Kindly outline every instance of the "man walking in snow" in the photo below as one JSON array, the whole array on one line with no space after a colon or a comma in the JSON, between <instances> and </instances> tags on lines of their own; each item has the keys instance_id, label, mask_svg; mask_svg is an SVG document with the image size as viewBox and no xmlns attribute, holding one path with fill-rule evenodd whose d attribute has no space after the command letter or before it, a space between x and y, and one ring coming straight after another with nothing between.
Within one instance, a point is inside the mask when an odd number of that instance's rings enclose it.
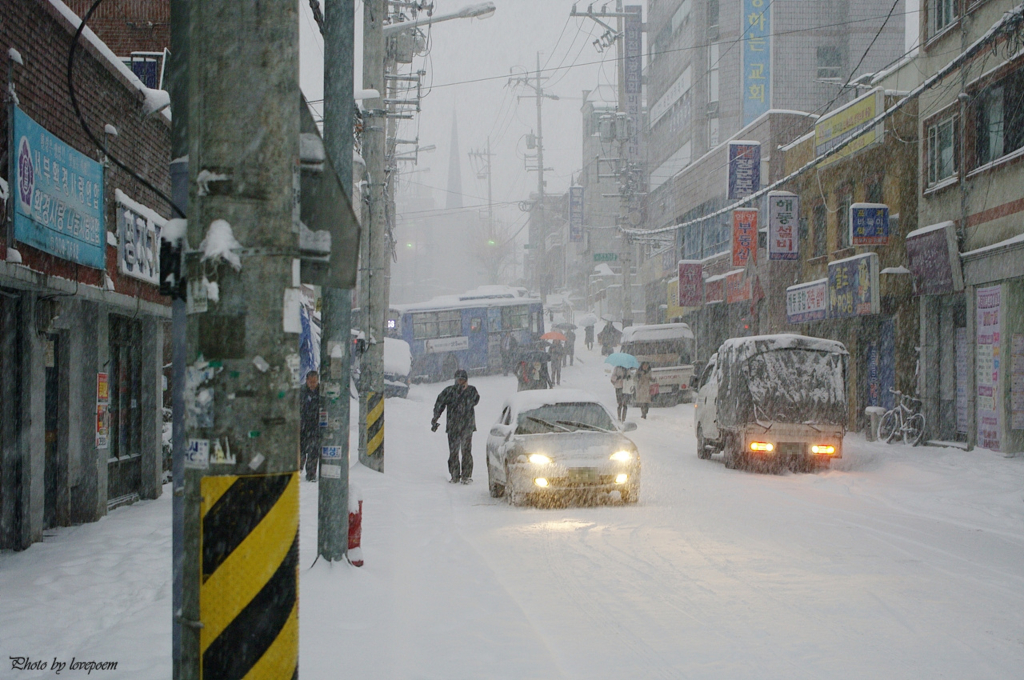
<instances>
[{"instance_id":1,"label":"man walking in snow","mask_svg":"<svg viewBox=\"0 0 1024 680\"><path fill-rule=\"evenodd\" d=\"M461 369L454 372L455 384L447 387L440 393L435 403L431 425L432 431L436 431L439 425L438 421L443 411L447 409L446 430L448 437L450 455L448 465L451 476L450 482L468 484L472 482L473 460L471 450L473 433L476 429L475 422L475 407L480 398L476 388L468 385L468 373Z\"/></svg>"}]
</instances>

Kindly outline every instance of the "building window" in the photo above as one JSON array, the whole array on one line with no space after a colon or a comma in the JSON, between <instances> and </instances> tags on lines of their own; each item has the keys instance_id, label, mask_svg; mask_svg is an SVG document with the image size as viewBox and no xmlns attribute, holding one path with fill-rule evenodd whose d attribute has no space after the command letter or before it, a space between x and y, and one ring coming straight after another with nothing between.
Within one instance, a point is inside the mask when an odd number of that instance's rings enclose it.
<instances>
[{"instance_id":1,"label":"building window","mask_svg":"<svg viewBox=\"0 0 1024 680\"><path fill-rule=\"evenodd\" d=\"M817 49L817 78L830 80L841 78L842 61L842 54L839 48L835 46L819 46Z\"/></svg>"},{"instance_id":2,"label":"building window","mask_svg":"<svg viewBox=\"0 0 1024 680\"><path fill-rule=\"evenodd\" d=\"M812 235L813 241L813 257L822 257L826 255L827 245L827 209L824 204L819 204L814 207L813 214L813 218L814 222Z\"/></svg>"},{"instance_id":3,"label":"building window","mask_svg":"<svg viewBox=\"0 0 1024 680\"><path fill-rule=\"evenodd\" d=\"M716 104L719 100L719 74L720 52L720 44L714 43L709 46L708 92L708 100L709 104ZM709 105L709 112L711 107Z\"/></svg>"},{"instance_id":4,"label":"building window","mask_svg":"<svg viewBox=\"0 0 1024 680\"><path fill-rule=\"evenodd\" d=\"M712 30L714 30L716 34L719 24L719 0L709 0L707 4L707 22L709 29L709 35Z\"/></svg>"},{"instance_id":5,"label":"building window","mask_svg":"<svg viewBox=\"0 0 1024 680\"><path fill-rule=\"evenodd\" d=\"M956 116L951 116L928 126L927 136L928 150L928 185L932 185L954 176L957 172L957 165L958 157L956 148L958 133Z\"/></svg>"},{"instance_id":6,"label":"building window","mask_svg":"<svg viewBox=\"0 0 1024 680\"><path fill-rule=\"evenodd\" d=\"M671 21L671 25L673 33L677 32L685 23L689 16L691 10L692 0L683 0L679 7L673 15Z\"/></svg>"},{"instance_id":7,"label":"building window","mask_svg":"<svg viewBox=\"0 0 1024 680\"><path fill-rule=\"evenodd\" d=\"M974 104L975 150L977 165L984 165L1024 147L1024 108L1020 105L1024 99L1024 71L1020 71L988 87L979 94Z\"/></svg>"},{"instance_id":8,"label":"building window","mask_svg":"<svg viewBox=\"0 0 1024 680\"><path fill-rule=\"evenodd\" d=\"M957 0L931 0L929 5L930 21L930 35L934 35L940 32L955 21L958 13Z\"/></svg>"}]
</instances>

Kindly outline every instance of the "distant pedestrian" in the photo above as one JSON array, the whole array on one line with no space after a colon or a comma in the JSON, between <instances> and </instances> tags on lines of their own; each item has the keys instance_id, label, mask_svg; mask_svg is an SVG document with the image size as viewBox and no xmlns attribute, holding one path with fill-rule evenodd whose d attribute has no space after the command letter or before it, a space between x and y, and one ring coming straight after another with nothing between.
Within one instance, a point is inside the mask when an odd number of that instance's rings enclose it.
<instances>
[{"instance_id":1,"label":"distant pedestrian","mask_svg":"<svg viewBox=\"0 0 1024 680\"><path fill-rule=\"evenodd\" d=\"M473 459L471 450L473 433L476 429L475 420L475 406L481 397L475 387L468 385L468 373L460 369L454 373L455 384L446 387L439 395L434 406L431 430L436 431L439 425L438 421L442 413L447 409L446 428L450 452L448 466L451 477L450 482L468 484L472 482Z\"/></svg>"},{"instance_id":2,"label":"distant pedestrian","mask_svg":"<svg viewBox=\"0 0 1024 680\"><path fill-rule=\"evenodd\" d=\"M569 365L574 365L574 351L576 339L576 335L572 329L566 331L566 351L569 361Z\"/></svg>"},{"instance_id":3,"label":"distant pedestrian","mask_svg":"<svg viewBox=\"0 0 1024 680\"><path fill-rule=\"evenodd\" d=\"M656 383L653 377L651 367L648 362L642 362L635 375L635 379L634 402L640 407L642 419L646 419L652 399L652 390Z\"/></svg>"},{"instance_id":4,"label":"distant pedestrian","mask_svg":"<svg viewBox=\"0 0 1024 680\"><path fill-rule=\"evenodd\" d=\"M306 481L316 481L320 454L321 440L320 418L321 402L319 387L319 376L317 371L312 370L307 373L305 383L300 389L300 445L301 459L300 468L305 470Z\"/></svg>"},{"instance_id":5,"label":"distant pedestrian","mask_svg":"<svg viewBox=\"0 0 1024 680\"><path fill-rule=\"evenodd\" d=\"M500 347L502 363L503 374L506 375L515 368L518 351L518 343L513 335L511 331L506 331L502 338Z\"/></svg>"},{"instance_id":6,"label":"distant pedestrian","mask_svg":"<svg viewBox=\"0 0 1024 680\"><path fill-rule=\"evenodd\" d=\"M594 325L589 325L585 327L585 345L589 351L593 349L595 332L594 334Z\"/></svg>"},{"instance_id":7,"label":"distant pedestrian","mask_svg":"<svg viewBox=\"0 0 1024 680\"><path fill-rule=\"evenodd\" d=\"M605 326L596 338L602 347L602 355L607 356L613 353L614 346L618 344L618 336L622 334L617 330L611 322L607 322Z\"/></svg>"},{"instance_id":8,"label":"distant pedestrian","mask_svg":"<svg viewBox=\"0 0 1024 680\"><path fill-rule=\"evenodd\" d=\"M554 340L549 350L550 361L551 365L551 380L556 384L560 385L561 372L565 350L560 340Z\"/></svg>"},{"instance_id":9,"label":"distant pedestrian","mask_svg":"<svg viewBox=\"0 0 1024 680\"><path fill-rule=\"evenodd\" d=\"M624 391L624 382L628 375L628 370L621 366L617 366L612 370L611 382L615 390L617 409L617 416L620 421L625 421L627 410L628 396Z\"/></svg>"}]
</instances>

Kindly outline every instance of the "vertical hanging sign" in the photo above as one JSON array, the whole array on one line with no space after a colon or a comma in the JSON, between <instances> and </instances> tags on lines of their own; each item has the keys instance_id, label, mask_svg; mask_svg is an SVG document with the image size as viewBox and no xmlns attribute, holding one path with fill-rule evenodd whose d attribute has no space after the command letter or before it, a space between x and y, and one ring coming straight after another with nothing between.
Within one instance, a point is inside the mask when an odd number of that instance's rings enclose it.
<instances>
[{"instance_id":1,"label":"vertical hanging sign","mask_svg":"<svg viewBox=\"0 0 1024 680\"><path fill-rule=\"evenodd\" d=\"M743 0L743 10L741 22L741 33L743 41L743 126L748 125L771 108L771 13L770 8L771 0Z\"/></svg>"},{"instance_id":2,"label":"vertical hanging sign","mask_svg":"<svg viewBox=\"0 0 1024 680\"><path fill-rule=\"evenodd\" d=\"M582 186L572 186L569 190L569 238L570 242L578 243L583 241L583 223L584 189Z\"/></svg>"},{"instance_id":3,"label":"vertical hanging sign","mask_svg":"<svg viewBox=\"0 0 1024 680\"><path fill-rule=\"evenodd\" d=\"M799 196L788 192L770 192L768 196L769 242L769 260L798 260L798 239L797 228L799 221Z\"/></svg>"},{"instance_id":4,"label":"vertical hanging sign","mask_svg":"<svg viewBox=\"0 0 1024 680\"><path fill-rule=\"evenodd\" d=\"M757 260L758 209L735 209L733 212L732 267L746 267L748 262L753 263Z\"/></svg>"},{"instance_id":5,"label":"vertical hanging sign","mask_svg":"<svg viewBox=\"0 0 1024 680\"><path fill-rule=\"evenodd\" d=\"M978 446L996 451L1000 451L1001 439L1000 412L1002 408L999 375L1000 371L1001 287L999 285L977 289L976 306L976 365Z\"/></svg>"},{"instance_id":6,"label":"vertical hanging sign","mask_svg":"<svg viewBox=\"0 0 1024 680\"><path fill-rule=\"evenodd\" d=\"M702 305L703 290L702 279L703 266L700 261L684 260L678 262L678 306L683 307L693 307Z\"/></svg>"},{"instance_id":7,"label":"vertical hanging sign","mask_svg":"<svg viewBox=\"0 0 1024 680\"><path fill-rule=\"evenodd\" d=\"M760 189L760 180L761 150L760 143L755 141L736 141L729 142L728 155L728 200L738 200L746 197Z\"/></svg>"},{"instance_id":8,"label":"vertical hanging sign","mask_svg":"<svg viewBox=\"0 0 1024 680\"><path fill-rule=\"evenodd\" d=\"M627 167L627 173L635 190L629 193L626 218L629 226L638 227L643 221L644 172L639 172L639 165L645 157L642 134L643 93L642 70L643 57L642 40L642 5L629 5L624 7L625 17L623 23L623 54L625 110L628 123L627 141L625 147Z\"/></svg>"}]
</instances>

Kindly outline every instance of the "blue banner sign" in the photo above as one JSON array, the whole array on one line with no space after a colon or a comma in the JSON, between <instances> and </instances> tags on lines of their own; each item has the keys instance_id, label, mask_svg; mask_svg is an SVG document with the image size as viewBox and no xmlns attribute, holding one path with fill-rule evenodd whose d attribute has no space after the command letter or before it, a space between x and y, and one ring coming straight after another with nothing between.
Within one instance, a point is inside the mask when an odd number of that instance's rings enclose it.
<instances>
[{"instance_id":1,"label":"blue banner sign","mask_svg":"<svg viewBox=\"0 0 1024 680\"><path fill-rule=\"evenodd\" d=\"M105 269L105 240L103 174L102 165L74 149L46 130L15 106L13 134L15 156L14 239L18 241L63 259L99 269Z\"/></svg>"},{"instance_id":2,"label":"blue banner sign","mask_svg":"<svg viewBox=\"0 0 1024 680\"><path fill-rule=\"evenodd\" d=\"M850 206L850 243L855 246L872 245L887 245L889 238L889 207L883 204L857 203Z\"/></svg>"},{"instance_id":3,"label":"blue banner sign","mask_svg":"<svg viewBox=\"0 0 1024 680\"><path fill-rule=\"evenodd\" d=\"M868 253L828 263L828 317L833 319L850 318L857 316L879 314L880 310L879 279L879 262L877 253Z\"/></svg>"},{"instance_id":4,"label":"blue banner sign","mask_svg":"<svg viewBox=\"0 0 1024 680\"><path fill-rule=\"evenodd\" d=\"M584 197L584 188L581 186L574 186L569 188L569 238L570 242L583 242L583 219Z\"/></svg>"},{"instance_id":5,"label":"blue banner sign","mask_svg":"<svg viewBox=\"0 0 1024 680\"><path fill-rule=\"evenodd\" d=\"M761 164L760 143L755 141L729 142L728 155L729 160L728 169L728 199L737 200L745 197L760 189L760 168Z\"/></svg>"},{"instance_id":6,"label":"blue banner sign","mask_svg":"<svg viewBox=\"0 0 1024 680\"><path fill-rule=\"evenodd\" d=\"M771 63L771 0L744 0L741 24L741 33L743 41L743 126L748 125L771 108L771 79L770 75Z\"/></svg>"}]
</instances>

